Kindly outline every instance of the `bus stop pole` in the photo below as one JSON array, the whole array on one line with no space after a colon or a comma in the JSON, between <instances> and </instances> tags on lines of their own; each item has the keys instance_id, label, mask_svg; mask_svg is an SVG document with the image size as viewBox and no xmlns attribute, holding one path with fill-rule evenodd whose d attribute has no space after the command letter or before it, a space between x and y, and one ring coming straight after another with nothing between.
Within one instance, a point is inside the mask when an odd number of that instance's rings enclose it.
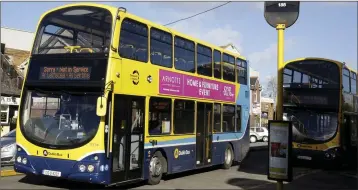
<instances>
[{"instance_id":1,"label":"bus stop pole","mask_svg":"<svg viewBox=\"0 0 358 190\"><path fill-rule=\"evenodd\" d=\"M285 24L279 24L275 27L278 33L278 37L277 54L277 84L276 113L276 120L283 120L283 99L282 101L283 95L283 79L284 59L284 36ZM283 181L279 180L278 179L276 189L278 190L282 190L283 188Z\"/></svg>"}]
</instances>

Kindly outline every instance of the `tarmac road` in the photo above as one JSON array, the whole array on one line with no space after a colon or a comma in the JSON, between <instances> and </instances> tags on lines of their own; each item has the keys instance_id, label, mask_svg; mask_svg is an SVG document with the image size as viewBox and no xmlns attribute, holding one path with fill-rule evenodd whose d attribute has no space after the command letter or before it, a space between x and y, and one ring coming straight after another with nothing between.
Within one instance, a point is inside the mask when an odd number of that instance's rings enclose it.
<instances>
[{"instance_id":1,"label":"tarmac road","mask_svg":"<svg viewBox=\"0 0 358 190\"><path fill-rule=\"evenodd\" d=\"M141 183L119 187L111 187L110 189L114 188L137 189L225 189L275 189L275 182L267 179L266 170L267 172L267 149L252 151L244 162L239 166L234 166L228 170L224 170L219 168L212 168L182 173L165 177L159 185L152 186ZM325 171L317 169L303 168L294 168L294 181L284 185L286 189L292 190L311 189L320 189L324 190L329 189L350 189L357 189L357 179L352 175L343 175L343 171ZM1 189L70 189L87 188L85 189L101 188L101 186L89 185L87 184L43 177L26 176L22 176L5 177L1 178Z\"/></svg>"}]
</instances>

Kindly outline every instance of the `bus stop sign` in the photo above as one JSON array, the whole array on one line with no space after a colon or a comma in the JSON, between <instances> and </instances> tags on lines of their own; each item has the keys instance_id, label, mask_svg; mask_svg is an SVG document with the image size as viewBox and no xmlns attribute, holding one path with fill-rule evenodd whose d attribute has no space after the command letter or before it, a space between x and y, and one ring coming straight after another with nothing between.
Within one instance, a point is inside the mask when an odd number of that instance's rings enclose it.
<instances>
[{"instance_id":1,"label":"bus stop sign","mask_svg":"<svg viewBox=\"0 0 358 190\"><path fill-rule=\"evenodd\" d=\"M266 20L269 25L275 28L279 24L285 24L285 28L287 28L291 26L295 23L298 18L299 14L299 1L272 1L268 2L265 2L264 15L264 16Z\"/></svg>"}]
</instances>

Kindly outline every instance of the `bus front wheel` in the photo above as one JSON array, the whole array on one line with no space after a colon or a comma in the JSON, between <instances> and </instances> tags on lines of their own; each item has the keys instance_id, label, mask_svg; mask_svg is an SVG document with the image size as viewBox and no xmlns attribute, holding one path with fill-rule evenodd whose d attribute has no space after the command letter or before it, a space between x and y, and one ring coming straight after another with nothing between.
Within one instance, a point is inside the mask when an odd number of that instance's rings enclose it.
<instances>
[{"instance_id":1,"label":"bus front wheel","mask_svg":"<svg viewBox=\"0 0 358 190\"><path fill-rule=\"evenodd\" d=\"M157 151L153 156L150 161L149 170L149 175L148 182L150 185L154 185L159 184L163 174L163 170L164 168L163 164L163 159L165 159L161 153L161 152Z\"/></svg>"},{"instance_id":2,"label":"bus front wheel","mask_svg":"<svg viewBox=\"0 0 358 190\"><path fill-rule=\"evenodd\" d=\"M224 169L228 169L232 166L233 160L233 152L232 148L230 144L228 144L226 149L225 152L224 162L223 167Z\"/></svg>"}]
</instances>

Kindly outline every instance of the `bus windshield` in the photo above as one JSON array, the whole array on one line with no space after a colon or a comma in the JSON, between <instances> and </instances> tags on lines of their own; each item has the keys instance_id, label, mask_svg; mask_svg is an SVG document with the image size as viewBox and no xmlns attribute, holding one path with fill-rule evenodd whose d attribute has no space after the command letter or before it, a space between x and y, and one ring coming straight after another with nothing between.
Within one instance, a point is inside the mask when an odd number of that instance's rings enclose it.
<instances>
[{"instance_id":1,"label":"bus windshield","mask_svg":"<svg viewBox=\"0 0 358 190\"><path fill-rule=\"evenodd\" d=\"M284 120L292 121L293 128L292 133L293 131L293 141L300 143L321 143L329 140L334 137L337 131L338 125L338 114L333 112L327 112L317 111L310 109L285 109Z\"/></svg>"},{"instance_id":2,"label":"bus windshield","mask_svg":"<svg viewBox=\"0 0 358 190\"><path fill-rule=\"evenodd\" d=\"M108 10L96 7L78 6L59 10L52 12L45 16L40 25L38 31L34 45L33 54L48 54L71 53L99 53L108 52L111 37L112 23L112 15Z\"/></svg>"},{"instance_id":3,"label":"bus windshield","mask_svg":"<svg viewBox=\"0 0 358 190\"><path fill-rule=\"evenodd\" d=\"M47 92L38 90L27 90L25 92L24 101L22 105L21 129L25 137L31 142L48 146L59 147L69 146L71 147L78 146L92 139L95 135L99 126L100 121L100 117L96 115L96 100L99 95L90 95L83 93L70 93L62 91Z\"/></svg>"},{"instance_id":4,"label":"bus windshield","mask_svg":"<svg viewBox=\"0 0 358 190\"><path fill-rule=\"evenodd\" d=\"M340 88L340 70L337 64L333 62L318 60L305 60L303 61L299 61L288 63L285 67L283 74L283 102L284 106L304 107L319 108L328 108L337 110L339 106Z\"/></svg>"}]
</instances>

